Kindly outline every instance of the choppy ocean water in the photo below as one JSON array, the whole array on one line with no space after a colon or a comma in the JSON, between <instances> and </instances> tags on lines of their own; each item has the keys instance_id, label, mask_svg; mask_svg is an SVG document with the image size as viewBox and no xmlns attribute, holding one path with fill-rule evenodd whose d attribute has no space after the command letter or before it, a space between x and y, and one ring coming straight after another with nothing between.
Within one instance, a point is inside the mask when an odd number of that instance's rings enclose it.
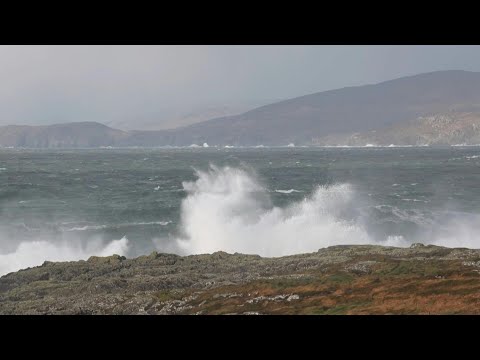
<instances>
[{"instance_id":1,"label":"choppy ocean water","mask_svg":"<svg viewBox=\"0 0 480 360\"><path fill-rule=\"evenodd\" d=\"M416 148L297 148L219 149L210 147L197 149L112 149L90 150L38 150L0 149L0 274L39 264L46 260L73 260L114 253L136 256L156 250L183 254L204 253L220 250L274 256L313 251L323 247L338 244L376 243L386 245L408 246L412 242L480 248L480 147Z\"/></svg>"}]
</instances>

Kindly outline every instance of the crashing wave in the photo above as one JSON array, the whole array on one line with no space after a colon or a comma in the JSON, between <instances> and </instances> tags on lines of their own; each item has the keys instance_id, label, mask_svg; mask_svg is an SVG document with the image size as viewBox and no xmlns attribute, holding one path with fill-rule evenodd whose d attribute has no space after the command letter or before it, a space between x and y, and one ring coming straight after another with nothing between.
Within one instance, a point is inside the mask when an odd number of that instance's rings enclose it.
<instances>
[{"instance_id":1,"label":"crashing wave","mask_svg":"<svg viewBox=\"0 0 480 360\"><path fill-rule=\"evenodd\" d=\"M198 179L193 182L184 182L183 186L188 195L181 204L181 220L180 227L182 235L176 238L174 246L165 241L156 240L157 247L161 250L169 250L184 254L211 253L217 251L235 252L259 254L263 256L278 256L315 251L320 248L338 244L363 244L372 242L365 230L358 224L342 219L341 212L351 206L353 190L349 184L340 184L329 186L320 186L307 198L284 207L271 206L268 190L263 187L254 175L242 169L229 167L219 168L211 166L209 171L196 171Z\"/></svg>"},{"instance_id":2,"label":"crashing wave","mask_svg":"<svg viewBox=\"0 0 480 360\"><path fill-rule=\"evenodd\" d=\"M74 261L88 259L91 255L102 256L109 256L113 254L126 255L129 249L128 239L124 237L119 240L114 240L105 245L99 240L92 240L84 244L72 241L57 243L46 241L30 241L20 243L15 252L4 254L0 254L0 276L24 268L41 265L45 261Z\"/></svg>"}]
</instances>

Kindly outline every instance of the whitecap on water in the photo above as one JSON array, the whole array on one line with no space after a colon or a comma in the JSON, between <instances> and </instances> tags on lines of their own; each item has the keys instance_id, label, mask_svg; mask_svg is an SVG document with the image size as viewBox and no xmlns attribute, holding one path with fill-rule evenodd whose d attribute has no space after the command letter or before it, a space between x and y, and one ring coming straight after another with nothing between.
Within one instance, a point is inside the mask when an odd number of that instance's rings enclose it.
<instances>
[{"instance_id":1,"label":"whitecap on water","mask_svg":"<svg viewBox=\"0 0 480 360\"><path fill-rule=\"evenodd\" d=\"M300 193L298 192L302 192L301 191L293 189L288 189L290 190L273 190L278 193L289 194L295 192Z\"/></svg>"},{"instance_id":2,"label":"whitecap on water","mask_svg":"<svg viewBox=\"0 0 480 360\"><path fill-rule=\"evenodd\" d=\"M169 220L168 221L164 221L142 222L133 222L116 224L104 225L106 224L98 225L92 225L76 226L69 228L64 229L65 232L86 231L98 230L105 229L113 228L132 227L136 226L155 225L166 226L173 222Z\"/></svg>"}]
</instances>

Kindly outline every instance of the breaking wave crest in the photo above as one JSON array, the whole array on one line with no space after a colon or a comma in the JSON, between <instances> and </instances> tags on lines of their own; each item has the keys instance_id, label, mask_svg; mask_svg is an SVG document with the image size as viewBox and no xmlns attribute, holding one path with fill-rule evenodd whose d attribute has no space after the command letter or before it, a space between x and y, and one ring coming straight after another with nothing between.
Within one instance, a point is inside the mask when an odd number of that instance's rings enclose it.
<instances>
[{"instance_id":1,"label":"breaking wave crest","mask_svg":"<svg viewBox=\"0 0 480 360\"><path fill-rule=\"evenodd\" d=\"M209 171L195 171L198 178L195 182L184 182L183 187L188 194L181 206L181 235L175 240L176 252L187 254L210 253L217 251L252 253L264 256L279 256L316 251L320 248L338 244L365 244L374 242L360 225L343 217L342 213L351 206L354 192L350 184L341 184L317 187L312 195L285 207L273 207L267 191L251 172L243 169L228 167L220 168L211 165ZM387 243L399 246L403 239L391 238ZM162 250L175 250L171 248L166 249L159 245Z\"/></svg>"}]
</instances>

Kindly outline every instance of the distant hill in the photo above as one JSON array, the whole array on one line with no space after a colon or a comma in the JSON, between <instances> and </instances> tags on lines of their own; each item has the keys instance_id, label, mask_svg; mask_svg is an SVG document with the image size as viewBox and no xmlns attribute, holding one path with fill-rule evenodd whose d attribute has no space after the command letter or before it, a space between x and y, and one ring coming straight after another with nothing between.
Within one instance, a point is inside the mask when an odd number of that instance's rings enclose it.
<instances>
[{"instance_id":1,"label":"distant hill","mask_svg":"<svg viewBox=\"0 0 480 360\"><path fill-rule=\"evenodd\" d=\"M239 115L218 118L174 129L154 131L123 131L110 128L97 123L77 123L37 127L19 126L0 127L0 146L41 147L158 146L187 146L191 144L228 145L285 145L292 143L299 145L317 144L322 145L340 145L372 143L384 144L393 143L397 145L440 143L450 144L478 142L480 138L477 129L480 125L480 73L454 70L428 73L388 81L377 84L345 88L308 95L263 106Z\"/></svg>"},{"instance_id":2,"label":"distant hill","mask_svg":"<svg viewBox=\"0 0 480 360\"><path fill-rule=\"evenodd\" d=\"M480 73L461 71L441 71L396 79L378 84L346 88L318 93L284 101L261 107L237 116L216 119L173 130L168 133L161 134L162 142L172 145L187 145L193 143L203 143L227 145L263 145L309 144L317 138L329 135L369 131L388 127L413 120L419 117L454 111L480 111Z\"/></svg>"},{"instance_id":3,"label":"distant hill","mask_svg":"<svg viewBox=\"0 0 480 360\"><path fill-rule=\"evenodd\" d=\"M45 126L22 126L12 125L0 127L0 146L5 147L48 148L91 148L105 146L114 146L123 138L129 134L120 130L113 129L101 124L93 122L79 122L75 123L60 124Z\"/></svg>"}]
</instances>

